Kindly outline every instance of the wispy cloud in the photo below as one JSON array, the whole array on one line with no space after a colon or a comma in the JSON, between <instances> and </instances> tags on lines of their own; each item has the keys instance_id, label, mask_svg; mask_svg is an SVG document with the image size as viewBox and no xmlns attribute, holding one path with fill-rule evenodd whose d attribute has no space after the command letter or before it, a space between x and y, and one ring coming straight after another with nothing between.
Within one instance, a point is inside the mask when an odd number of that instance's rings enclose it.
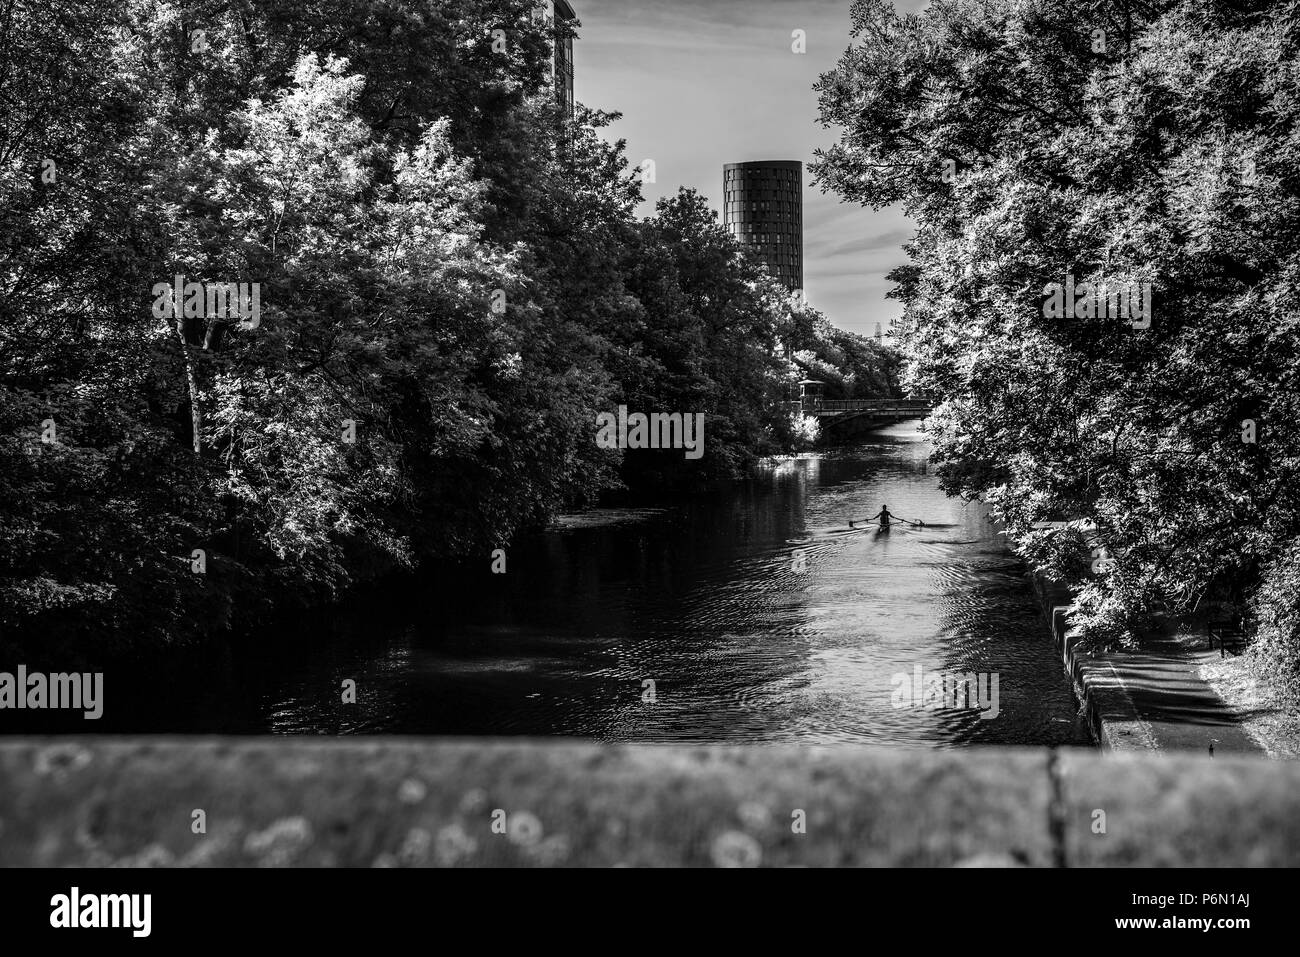
<instances>
[{"instance_id":1,"label":"wispy cloud","mask_svg":"<svg viewBox=\"0 0 1300 957\"><path fill-rule=\"evenodd\" d=\"M912 229L891 229L884 232L861 236L847 241L841 241L825 235L819 236L817 241L806 245L806 252L811 252L825 259L874 253L885 253L896 259L903 244L912 238L913 233Z\"/></svg>"}]
</instances>

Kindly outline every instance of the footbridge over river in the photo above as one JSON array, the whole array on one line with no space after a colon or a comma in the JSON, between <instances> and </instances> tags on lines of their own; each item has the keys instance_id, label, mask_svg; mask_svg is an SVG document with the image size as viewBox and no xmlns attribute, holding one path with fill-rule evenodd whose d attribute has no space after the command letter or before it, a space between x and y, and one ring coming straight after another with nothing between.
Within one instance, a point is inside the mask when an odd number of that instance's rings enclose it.
<instances>
[{"instance_id":1,"label":"footbridge over river","mask_svg":"<svg viewBox=\"0 0 1300 957\"><path fill-rule=\"evenodd\" d=\"M896 421L928 417L933 410L931 402L924 399L827 399L814 395L806 395L795 403L804 415L816 417L823 432L833 429L836 434L844 434L871 429Z\"/></svg>"}]
</instances>

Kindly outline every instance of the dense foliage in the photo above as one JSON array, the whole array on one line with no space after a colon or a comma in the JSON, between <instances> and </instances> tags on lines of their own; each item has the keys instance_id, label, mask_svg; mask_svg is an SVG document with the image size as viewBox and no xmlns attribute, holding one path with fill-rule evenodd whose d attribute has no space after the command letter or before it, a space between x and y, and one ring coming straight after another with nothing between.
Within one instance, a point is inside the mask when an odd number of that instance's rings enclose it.
<instances>
[{"instance_id":1,"label":"dense foliage","mask_svg":"<svg viewBox=\"0 0 1300 957\"><path fill-rule=\"evenodd\" d=\"M1028 557L1073 584L1088 632L1098 641L1123 641L1158 616L1220 607L1254 610L1260 664L1296 694L1300 641L1296 584L1300 579L1300 330L1288 304L1300 277L1300 173L1293 158L1300 135L1300 26L1295 3L1209 0L936 0L921 14L900 16L886 0L855 0L853 11L855 43L820 84L823 121L842 129L840 142L820 156L816 172L824 185L874 208L901 202L918 225L906 265L895 273L916 385L946 400L936 416L936 456L949 491L991 500ZM1049 307L1049 286L1069 282L1152 291L1150 325L1078 306L1071 315Z\"/></svg>"},{"instance_id":2,"label":"dense foliage","mask_svg":"<svg viewBox=\"0 0 1300 957\"><path fill-rule=\"evenodd\" d=\"M814 317L812 338L805 349L795 353L794 358L804 377L825 383L823 393L826 398L839 399L899 397L900 358L896 352L882 343L839 329L821 317Z\"/></svg>"},{"instance_id":3,"label":"dense foliage","mask_svg":"<svg viewBox=\"0 0 1300 957\"><path fill-rule=\"evenodd\" d=\"M166 645L256 620L277 603L323 601L360 578L433 558L484 557L516 532L622 485L694 484L741 475L759 456L789 449L796 439L784 404L799 374L780 346L815 346L817 315L799 309L736 245L697 195L685 191L638 221L639 185L617 144L598 132L616 117L581 111L575 121L559 113L549 81L552 30L528 0L206 0L183 4L166 0L12 0L0 14L0 640L55 652ZM706 414L707 455L690 462L679 452L622 453L596 447L594 415L623 404L637 410ZM211 310L160 316L157 284L258 283L261 310L255 323Z\"/></svg>"}]
</instances>

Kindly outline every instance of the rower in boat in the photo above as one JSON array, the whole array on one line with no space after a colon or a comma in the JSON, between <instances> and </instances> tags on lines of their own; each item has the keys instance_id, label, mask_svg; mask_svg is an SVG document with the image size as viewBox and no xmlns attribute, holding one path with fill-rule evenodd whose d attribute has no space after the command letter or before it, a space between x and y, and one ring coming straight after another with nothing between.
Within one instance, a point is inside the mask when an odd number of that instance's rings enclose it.
<instances>
[{"instance_id":1,"label":"rower in boat","mask_svg":"<svg viewBox=\"0 0 1300 957\"><path fill-rule=\"evenodd\" d=\"M857 523L864 524L877 521L882 531L889 529L892 521L896 520L904 524L914 527L924 527L924 523L919 521L913 522L890 513L885 504L877 515L864 520L857 520ZM855 520L850 520L849 525L851 529L856 527Z\"/></svg>"}]
</instances>

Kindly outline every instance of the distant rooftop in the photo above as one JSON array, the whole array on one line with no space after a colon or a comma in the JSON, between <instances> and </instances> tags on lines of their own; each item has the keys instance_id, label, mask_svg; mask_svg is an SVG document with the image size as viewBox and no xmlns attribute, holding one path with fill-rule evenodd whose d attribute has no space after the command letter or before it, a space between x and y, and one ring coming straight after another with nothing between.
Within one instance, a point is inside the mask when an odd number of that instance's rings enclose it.
<instances>
[{"instance_id":1,"label":"distant rooftop","mask_svg":"<svg viewBox=\"0 0 1300 957\"><path fill-rule=\"evenodd\" d=\"M754 161L749 161L724 164L724 168L729 169L750 166L779 167L785 168L796 167L802 168L803 164L802 160L758 160Z\"/></svg>"}]
</instances>

